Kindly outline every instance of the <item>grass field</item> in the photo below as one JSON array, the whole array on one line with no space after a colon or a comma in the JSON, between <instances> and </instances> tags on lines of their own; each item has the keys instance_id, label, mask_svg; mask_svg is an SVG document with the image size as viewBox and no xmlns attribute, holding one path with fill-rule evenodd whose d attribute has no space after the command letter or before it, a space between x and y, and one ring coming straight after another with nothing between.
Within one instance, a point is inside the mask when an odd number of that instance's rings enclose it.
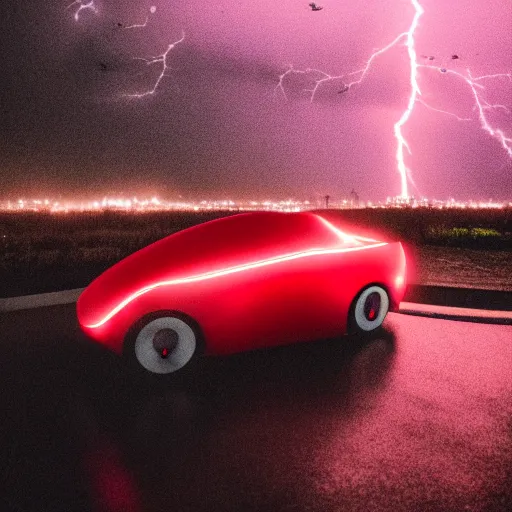
<instances>
[{"instance_id":1,"label":"grass field","mask_svg":"<svg viewBox=\"0 0 512 512\"><path fill-rule=\"evenodd\" d=\"M167 212L136 214L121 212L52 215L39 213L29 214L0 214L0 293L2 297L82 287L103 271L127 255L167 235L202 222L233 214L233 212ZM415 261L411 266L414 281L423 284L434 284L512 290L512 219L509 210L486 211L369 209L358 210L328 211L329 215L342 216L348 223L365 228L376 228L391 237L402 240L411 248Z\"/></svg>"}]
</instances>

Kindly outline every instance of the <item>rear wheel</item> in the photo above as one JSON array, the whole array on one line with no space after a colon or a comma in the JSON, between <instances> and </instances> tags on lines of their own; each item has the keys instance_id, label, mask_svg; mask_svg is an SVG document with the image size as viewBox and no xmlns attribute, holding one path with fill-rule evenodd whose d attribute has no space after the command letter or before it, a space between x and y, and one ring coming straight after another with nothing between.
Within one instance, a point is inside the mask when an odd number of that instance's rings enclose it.
<instances>
[{"instance_id":1,"label":"rear wheel","mask_svg":"<svg viewBox=\"0 0 512 512\"><path fill-rule=\"evenodd\" d=\"M190 362L198 352L198 339L197 330L184 318L169 314L151 319L144 324L142 328L135 331L134 336L128 346L128 350L133 351L131 355L146 370L155 374L171 374L182 368Z\"/></svg>"},{"instance_id":2,"label":"rear wheel","mask_svg":"<svg viewBox=\"0 0 512 512\"><path fill-rule=\"evenodd\" d=\"M362 291L356 299L350 311L349 323L349 327L352 332L367 333L374 331L381 326L386 316L389 309L389 298L385 289L377 285L372 285Z\"/></svg>"}]
</instances>

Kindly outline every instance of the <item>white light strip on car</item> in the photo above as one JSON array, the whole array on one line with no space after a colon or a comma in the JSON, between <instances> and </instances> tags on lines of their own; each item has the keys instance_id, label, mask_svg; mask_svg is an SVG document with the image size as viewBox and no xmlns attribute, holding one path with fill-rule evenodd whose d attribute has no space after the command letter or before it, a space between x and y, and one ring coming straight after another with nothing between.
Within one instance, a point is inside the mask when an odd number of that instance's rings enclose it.
<instances>
[{"instance_id":1,"label":"white light strip on car","mask_svg":"<svg viewBox=\"0 0 512 512\"><path fill-rule=\"evenodd\" d=\"M90 325L86 325L87 328L98 328L108 321L128 304L140 296L156 288L206 280L231 274L297 259L306 257L351 252L380 247L388 245L387 241L375 244L350 248L324 249L313 248L309 250L295 253L292 253L247 264L231 267L229 268L188 277L154 283L145 287L130 295L109 312L103 319L96 323Z\"/></svg>"},{"instance_id":2,"label":"white light strip on car","mask_svg":"<svg viewBox=\"0 0 512 512\"><path fill-rule=\"evenodd\" d=\"M373 239L354 235L350 235L344 232L337 228L328 221L322 217L318 215L316 215L317 218L340 238L343 242L348 243L350 242L360 244L363 242L371 242L376 243L380 241Z\"/></svg>"}]
</instances>

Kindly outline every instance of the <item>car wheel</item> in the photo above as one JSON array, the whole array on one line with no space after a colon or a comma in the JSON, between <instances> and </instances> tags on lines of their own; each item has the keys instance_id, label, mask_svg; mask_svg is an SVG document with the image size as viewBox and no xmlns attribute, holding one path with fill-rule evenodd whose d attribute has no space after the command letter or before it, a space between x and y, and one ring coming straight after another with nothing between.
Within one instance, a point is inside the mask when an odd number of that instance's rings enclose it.
<instances>
[{"instance_id":1,"label":"car wheel","mask_svg":"<svg viewBox=\"0 0 512 512\"><path fill-rule=\"evenodd\" d=\"M373 331L381 326L389 309L389 298L385 289L377 285L372 285L362 291L355 300L350 314L349 323L350 332L368 333Z\"/></svg>"},{"instance_id":2,"label":"car wheel","mask_svg":"<svg viewBox=\"0 0 512 512\"><path fill-rule=\"evenodd\" d=\"M198 350L198 337L194 328L184 319L170 315L157 317L149 321L136 333L132 347L137 362L147 371L157 374L171 374L182 368L193 359Z\"/></svg>"}]
</instances>

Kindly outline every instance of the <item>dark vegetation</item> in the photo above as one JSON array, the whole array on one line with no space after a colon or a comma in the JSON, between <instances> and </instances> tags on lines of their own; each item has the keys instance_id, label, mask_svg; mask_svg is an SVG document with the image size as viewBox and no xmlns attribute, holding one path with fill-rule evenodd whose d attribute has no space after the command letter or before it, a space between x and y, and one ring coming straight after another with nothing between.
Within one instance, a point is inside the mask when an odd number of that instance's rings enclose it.
<instances>
[{"instance_id":1,"label":"dark vegetation","mask_svg":"<svg viewBox=\"0 0 512 512\"><path fill-rule=\"evenodd\" d=\"M424 245L465 248L485 250L512 250L512 209L497 210L413 209L403 209L369 209L343 210L335 213L354 225L373 228L378 231L383 232L392 238L397 238L417 247Z\"/></svg>"},{"instance_id":2,"label":"dark vegetation","mask_svg":"<svg viewBox=\"0 0 512 512\"><path fill-rule=\"evenodd\" d=\"M232 214L235 212L166 212L135 214L113 211L100 213L47 214L35 213L0 213L0 297L83 287L103 271L124 257L149 244L170 234L202 222ZM329 210L328 215L341 216L352 224L373 228L415 246L429 245L451 247L461 247L482 250L512 250L512 223L510 210L486 210L362 209L337 211Z\"/></svg>"}]
</instances>

